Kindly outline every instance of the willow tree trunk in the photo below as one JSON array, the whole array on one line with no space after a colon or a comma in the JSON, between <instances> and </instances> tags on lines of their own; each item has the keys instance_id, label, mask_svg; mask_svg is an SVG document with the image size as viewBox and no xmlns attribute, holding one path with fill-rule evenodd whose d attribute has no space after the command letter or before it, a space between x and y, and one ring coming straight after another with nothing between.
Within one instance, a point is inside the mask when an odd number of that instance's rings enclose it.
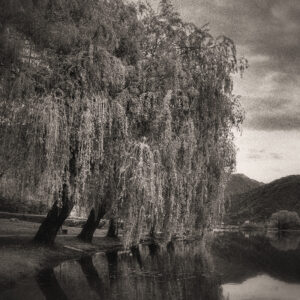
<instances>
[{"instance_id":1,"label":"willow tree trunk","mask_svg":"<svg viewBox=\"0 0 300 300\"><path fill-rule=\"evenodd\" d=\"M118 228L117 223L114 218L112 218L110 219L109 228L107 233L107 237L112 237L116 238L118 235Z\"/></svg>"},{"instance_id":2,"label":"willow tree trunk","mask_svg":"<svg viewBox=\"0 0 300 300\"><path fill-rule=\"evenodd\" d=\"M106 206L104 202L103 204L99 205L97 217L95 211L95 210L93 207L90 213L86 223L85 223L81 232L78 236L79 239L85 242L92 242L93 237L94 233L97 228L99 224L101 219L102 219L106 212Z\"/></svg>"},{"instance_id":3,"label":"willow tree trunk","mask_svg":"<svg viewBox=\"0 0 300 300\"><path fill-rule=\"evenodd\" d=\"M65 184L63 185L62 200L62 205L60 208L56 200L55 202L50 210L47 215L45 220L44 220L35 236L34 241L41 243L50 245L54 243L55 239L60 228L63 224L65 220L69 215L72 209L74 204L69 194L68 186Z\"/></svg>"},{"instance_id":4,"label":"willow tree trunk","mask_svg":"<svg viewBox=\"0 0 300 300\"><path fill-rule=\"evenodd\" d=\"M79 146L77 140L75 140L75 148L70 147L70 153L71 155L69 161L69 178L68 183L63 183L61 205L59 206L56 200L51 209L48 213L45 219L41 225L34 239L35 242L46 244L50 245L54 243L56 237L59 230L68 216L69 216L74 205L75 197L76 186L77 168L77 158Z\"/></svg>"}]
</instances>

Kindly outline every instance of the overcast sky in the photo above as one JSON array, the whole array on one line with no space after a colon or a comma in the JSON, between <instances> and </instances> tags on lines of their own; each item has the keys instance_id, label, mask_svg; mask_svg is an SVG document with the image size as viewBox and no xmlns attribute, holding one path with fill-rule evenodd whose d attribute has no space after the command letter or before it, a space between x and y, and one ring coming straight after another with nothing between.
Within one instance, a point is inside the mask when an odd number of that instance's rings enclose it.
<instances>
[{"instance_id":1,"label":"overcast sky","mask_svg":"<svg viewBox=\"0 0 300 300\"><path fill-rule=\"evenodd\" d=\"M233 39L237 46L239 56L244 56L248 59L250 67L246 72L243 78L235 77L234 93L242 96L241 101L246 112L246 119L244 123L242 136L238 136L236 142L239 149L237 157L237 171L255 179L266 182L291 174L300 174L300 31L300 0L173 0L183 19L201 26L209 22L209 27L213 36L225 35ZM156 6L159 0L150 0L149 2Z\"/></svg>"}]
</instances>

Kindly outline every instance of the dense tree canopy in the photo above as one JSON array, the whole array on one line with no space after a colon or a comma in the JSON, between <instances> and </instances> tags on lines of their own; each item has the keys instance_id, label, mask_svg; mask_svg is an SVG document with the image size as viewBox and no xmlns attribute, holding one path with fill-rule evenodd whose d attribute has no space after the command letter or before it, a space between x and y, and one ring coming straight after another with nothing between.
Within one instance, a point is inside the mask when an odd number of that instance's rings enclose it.
<instances>
[{"instance_id":1,"label":"dense tree canopy","mask_svg":"<svg viewBox=\"0 0 300 300\"><path fill-rule=\"evenodd\" d=\"M234 43L226 37L213 38L205 27L201 29L192 24L183 22L168 0L161 1L159 13L155 13L148 4L124 4L122 0L107 1L91 0L14 0L8 1L0 0L0 52L1 140L0 151L1 183L18 186L13 190L24 198L26 191L33 197L43 197L59 207L67 206L67 216L73 207L97 208L105 203L107 214L116 220L123 219L125 226L124 243L128 246L137 243L145 230L162 233L167 242L175 233L180 235L195 232L200 232L212 225L217 216L221 213L224 185L235 164L235 148L233 142L232 127L239 127L243 119L243 114L237 97L232 94L232 74L244 70L247 61L237 60Z\"/></svg>"}]
</instances>

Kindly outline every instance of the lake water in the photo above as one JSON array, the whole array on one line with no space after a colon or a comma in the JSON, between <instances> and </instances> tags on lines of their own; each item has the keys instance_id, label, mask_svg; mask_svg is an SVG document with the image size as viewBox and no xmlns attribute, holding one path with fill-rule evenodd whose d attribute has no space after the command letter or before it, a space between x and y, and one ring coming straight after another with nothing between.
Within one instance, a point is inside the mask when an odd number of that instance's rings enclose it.
<instances>
[{"instance_id":1,"label":"lake water","mask_svg":"<svg viewBox=\"0 0 300 300\"><path fill-rule=\"evenodd\" d=\"M142 245L138 250L131 252L107 252L85 257L79 260L66 261L53 269L42 270L36 277L26 279L18 283L14 288L0 292L0 299L8 300L13 299L29 300L42 299L92 299L118 299L134 300L167 299L240 300L300 300L300 235L288 233L279 235L275 233L265 235L257 233L217 233L210 240L209 246L199 242L178 242L167 249L159 249Z\"/></svg>"}]
</instances>

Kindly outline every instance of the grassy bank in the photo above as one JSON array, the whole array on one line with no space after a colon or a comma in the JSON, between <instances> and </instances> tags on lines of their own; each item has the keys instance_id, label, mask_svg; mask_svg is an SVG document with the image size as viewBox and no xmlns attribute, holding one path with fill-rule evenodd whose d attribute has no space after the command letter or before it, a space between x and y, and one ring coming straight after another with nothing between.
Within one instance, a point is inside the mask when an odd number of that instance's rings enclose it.
<instances>
[{"instance_id":1,"label":"grassy bank","mask_svg":"<svg viewBox=\"0 0 300 300\"><path fill-rule=\"evenodd\" d=\"M107 250L113 248L122 247L119 239L105 238L106 229L96 229L94 240L92 244L87 244L79 241L76 237L82 228L64 226L63 228L68 230L68 235L58 235L54 246L48 247L37 245L32 242L33 237L39 226L39 224L16 219L0 219L0 289L12 287L18 280L28 276L33 276L38 273L41 269L54 266L65 260L69 259L78 258L83 255L90 254L103 250Z\"/></svg>"}]
</instances>

